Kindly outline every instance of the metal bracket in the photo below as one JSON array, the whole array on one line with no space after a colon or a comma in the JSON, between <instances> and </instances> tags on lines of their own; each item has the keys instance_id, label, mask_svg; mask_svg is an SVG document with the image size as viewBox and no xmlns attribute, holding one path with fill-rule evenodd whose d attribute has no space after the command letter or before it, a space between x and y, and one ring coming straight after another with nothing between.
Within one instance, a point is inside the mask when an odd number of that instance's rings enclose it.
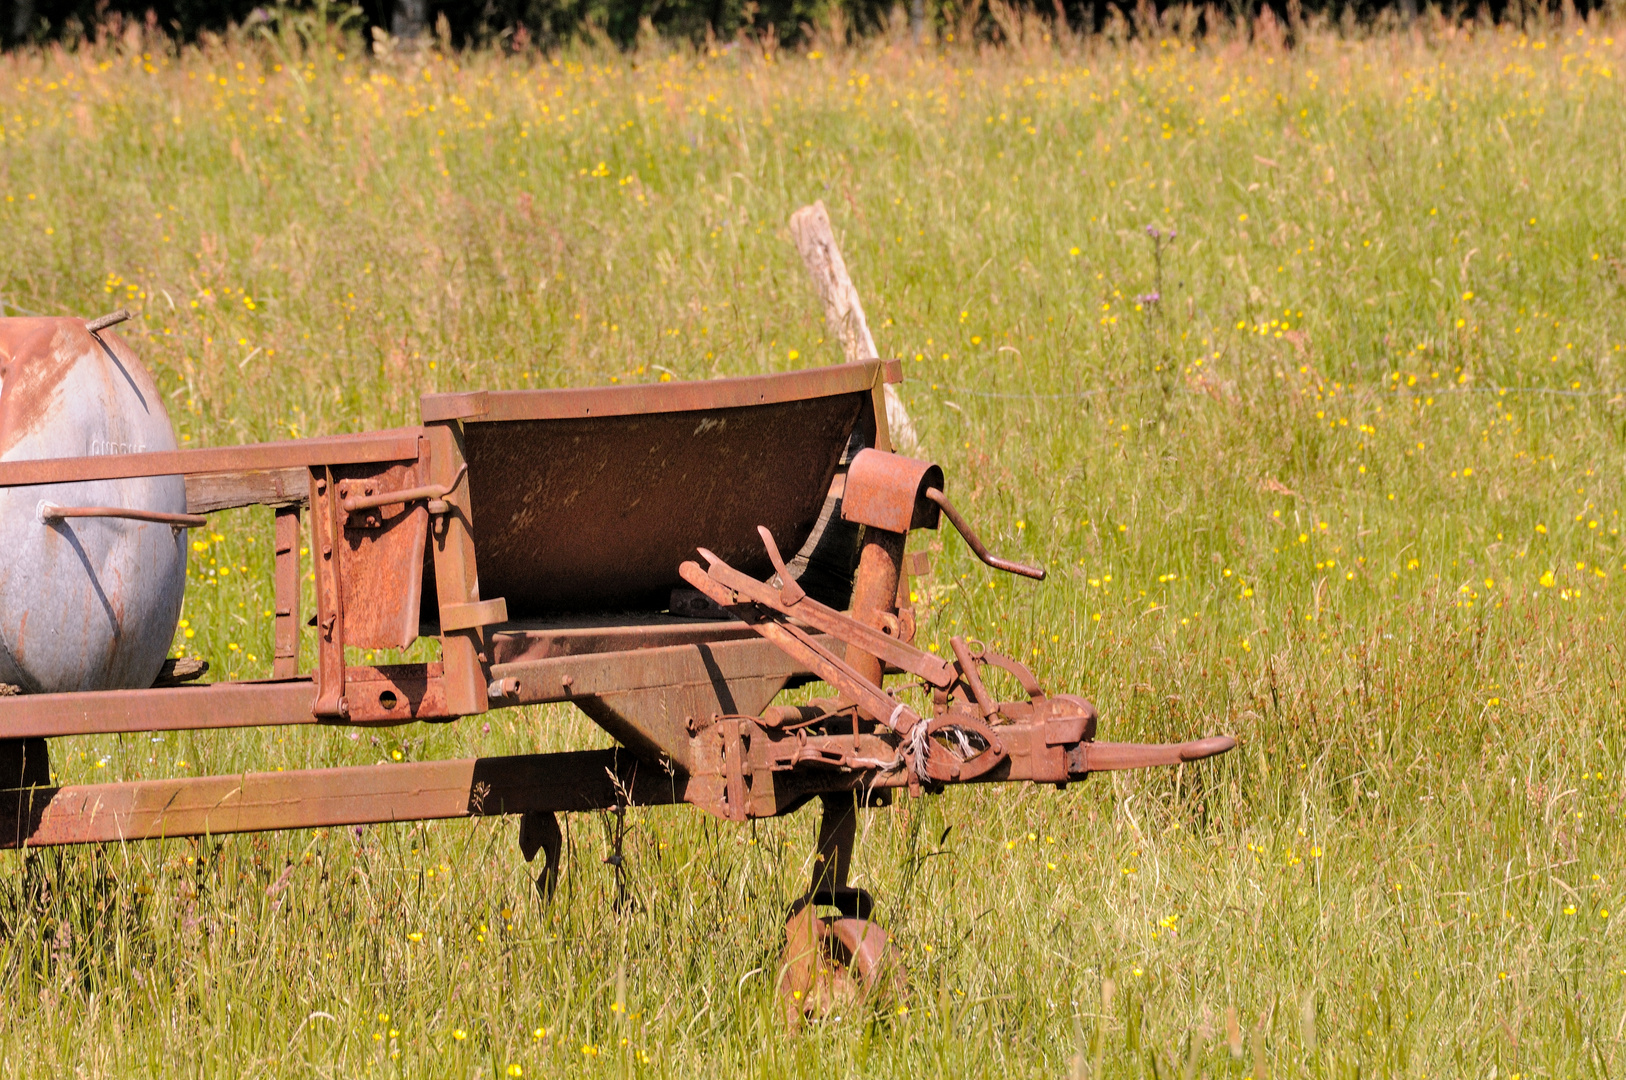
<instances>
[{"instance_id":1,"label":"metal bracket","mask_svg":"<svg viewBox=\"0 0 1626 1080\"><path fill-rule=\"evenodd\" d=\"M465 630L507 622L508 618L505 598L499 598L463 603L449 603L440 605L440 628L442 632Z\"/></svg>"}]
</instances>

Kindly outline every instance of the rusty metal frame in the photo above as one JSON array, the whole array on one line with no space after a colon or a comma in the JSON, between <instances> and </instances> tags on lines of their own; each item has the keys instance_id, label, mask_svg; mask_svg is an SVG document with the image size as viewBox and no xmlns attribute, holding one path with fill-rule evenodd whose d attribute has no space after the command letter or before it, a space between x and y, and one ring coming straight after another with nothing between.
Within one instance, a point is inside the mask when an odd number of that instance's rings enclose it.
<instances>
[{"instance_id":1,"label":"rusty metal frame","mask_svg":"<svg viewBox=\"0 0 1626 1080\"><path fill-rule=\"evenodd\" d=\"M690 384L426 395L419 428L227 448L0 463L0 487L183 473L193 514L253 504L274 508L274 678L148 689L0 697L0 846L31 846L492 814L534 813L685 802L733 821L789 813L815 797L868 803L899 787L915 793L950 783L1020 781L1064 784L1093 772L1196 760L1230 748L1228 738L1157 747L1094 742L1095 710L1081 698L1046 694L1018 663L957 644L953 661L914 649L906 573L922 572L922 559L904 555L910 528L936 526L940 507L995 566L941 493L941 469L891 455L882 390L900 377L896 364L876 360L824 369ZM811 599L792 578L770 532L760 530L779 584L755 580L702 549L710 569L685 562L681 577L733 616L716 621L650 615L509 622L502 597L481 597L465 434L468 424L724 409L862 393L856 424L864 449L850 474L837 472L830 499L852 498L847 516L864 527L848 613ZM625 750L50 787L41 739L68 735L311 724L393 725L477 715L497 706L572 702L618 740ZM437 603L419 631L440 637L441 662L373 667L346 664L350 617L380 603L416 605L423 557L430 558ZM307 506L316 601L317 657L314 672L300 672L301 531ZM428 529L408 544L415 559L366 560L359 554L378 530L409 519ZM842 695L822 706L775 710L770 702L785 686L819 678ZM994 703L977 672L984 663L1016 671L1031 700ZM916 714L885 689L884 675L897 672L919 677L933 700L931 716ZM829 889L845 887L842 873L826 876ZM843 867L851 851L830 852Z\"/></svg>"},{"instance_id":2,"label":"rusty metal frame","mask_svg":"<svg viewBox=\"0 0 1626 1080\"><path fill-rule=\"evenodd\" d=\"M84 481L183 474L236 473L331 465L416 459L422 428L410 427L376 432L244 445L231 447L0 462L0 486L25 486Z\"/></svg>"},{"instance_id":3,"label":"rusty metal frame","mask_svg":"<svg viewBox=\"0 0 1626 1080\"><path fill-rule=\"evenodd\" d=\"M367 766L22 789L0 799L0 847L34 847L393 822L546 811L593 810L622 804L659 805L682 801L687 781L651 768L624 751L606 750Z\"/></svg>"}]
</instances>

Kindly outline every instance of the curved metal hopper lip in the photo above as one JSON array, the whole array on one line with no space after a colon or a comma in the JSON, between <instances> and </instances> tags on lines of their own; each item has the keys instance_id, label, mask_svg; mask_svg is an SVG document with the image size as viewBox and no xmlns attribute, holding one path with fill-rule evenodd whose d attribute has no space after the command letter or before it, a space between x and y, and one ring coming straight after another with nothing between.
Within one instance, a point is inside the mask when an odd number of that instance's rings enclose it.
<instances>
[{"instance_id":1,"label":"curved metal hopper lip","mask_svg":"<svg viewBox=\"0 0 1626 1080\"><path fill-rule=\"evenodd\" d=\"M425 423L457 419L469 423L597 417L680 412L780 403L873 390L885 380L885 361L871 360L828 367L755 376L604 387L465 392L430 394L421 397L422 418Z\"/></svg>"}]
</instances>

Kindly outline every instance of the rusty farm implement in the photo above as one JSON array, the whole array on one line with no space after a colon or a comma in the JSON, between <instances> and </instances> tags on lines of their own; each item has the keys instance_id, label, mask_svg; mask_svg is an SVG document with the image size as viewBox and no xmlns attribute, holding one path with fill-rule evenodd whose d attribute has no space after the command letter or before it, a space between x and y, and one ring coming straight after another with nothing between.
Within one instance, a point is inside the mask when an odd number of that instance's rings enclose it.
<instances>
[{"instance_id":1,"label":"rusty farm implement","mask_svg":"<svg viewBox=\"0 0 1626 1080\"><path fill-rule=\"evenodd\" d=\"M544 854L543 887L558 872L560 812L688 803L729 822L782 815L820 799L823 810L814 880L790 913L781 988L793 1013L860 981L885 978L887 937L870 923L871 897L847 883L857 809L966 783L1069 784L1095 772L1191 762L1229 750L1227 736L1163 746L1097 741L1097 711L1082 697L1048 691L1023 664L956 636L948 656L916 648L908 582L924 557L905 552L910 532L950 523L988 566L1036 579L1044 572L991 555L950 500L940 467L891 453L883 391L899 369L880 360L760 377L603 388L427 394L417 427L213 449L178 449L160 394L108 320L0 318L0 845L24 847L491 815L518 815L524 855ZM504 707L572 702L616 739L617 749L53 787L46 739L71 735L282 725L369 726L449 722ZM186 584L187 532L219 510L268 506L274 543L274 669L267 679L192 683L169 657ZM439 661L363 666L358 649L406 649L422 636L439 639ZM315 664L302 663L302 577L314 575ZM830 694L799 705L773 704L780 691L817 682ZM995 668L1014 678L1022 698L996 701L984 676Z\"/></svg>"}]
</instances>

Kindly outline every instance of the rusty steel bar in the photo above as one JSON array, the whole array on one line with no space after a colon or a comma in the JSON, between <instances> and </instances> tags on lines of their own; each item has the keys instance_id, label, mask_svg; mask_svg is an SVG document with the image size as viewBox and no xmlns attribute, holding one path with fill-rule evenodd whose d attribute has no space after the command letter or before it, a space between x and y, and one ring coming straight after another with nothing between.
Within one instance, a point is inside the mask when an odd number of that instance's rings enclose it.
<instances>
[{"instance_id":1,"label":"rusty steel bar","mask_svg":"<svg viewBox=\"0 0 1626 1080\"><path fill-rule=\"evenodd\" d=\"M690 782L614 749L430 762L10 790L0 793L0 847L120 841L280 829L309 828L533 812L567 812L690 801ZM1234 739L1219 737L1166 746L1083 743L1084 758L1058 777L1039 767L1030 744L1044 742L1039 728L1004 731L1017 748L999 767L966 782L1063 781L1097 771L1200 760L1232 749ZM788 812L812 795L903 786L908 782L900 772L807 770L777 774L780 789L758 814L756 801L739 798L734 805L756 817ZM858 742L887 750L886 741L864 735Z\"/></svg>"},{"instance_id":2,"label":"rusty steel bar","mask_svg":"<svg viewBox=\"0 0 1626 1080\"><path fill-rule=\"evenodd\" d=\"M349 496L342 501L342 508L347 513L422 500L440 500L456 488L468 471L467 462L460 464L449 484L432 484L396 491L387 491L368 496Z\"/></svg>"},{"instance_id":3,"label":"rusty steel bar","mask_svg":"<svg viewBox=\"0 0 1626 1080\"><path fill-rule=\"evenodd\" d=\"M1085 761L1089 772L1119 771L1164 766L1171 766L1204 759L1227 752L1236 745L1236 740L1229 736L1214 736L1208 738L1173 744L1143 744L1100 742L1085 743Z\"/></svg>"},{"instance_id":4,"label":"rusty steel bar","mask_svg":"<svg viewBox=\"0 0 1626 1080\"><path fill-rule=\"evenodd\" d=\"M11 487L152 476L282 469L290 467L418 459L418 439L423 430L415 427L373 432L208 449L190 449L81 457L0 461L0 487Z\"/></svg>"},{"instance_id":5,"label":"rusty steel bar","mask_svg":"<svg viewBox=\"0 0 1626 1080\"><path fill-rule=\"evenodd\" d=\"M955 656L962 674L976 704L984 719L991 719L997 711L997 706L988 693L981 678L976 661L963 637L953 635L950 639L951 649Z\"/></svg>"},{"instance_id":6,"label":"rusty steel bar","mask_svg":"<svg viewBox=\"0 0 1626 1080\"><path fill-rule=\"evenodd\" d=\"M995 729L1007 755L991 768L946 782L953 785L1024 782L1062 784L1084 780L1090 773L1181 764L1223 754L1236 746L1233 737L1221 736L1167 745L1083 742L1055 746L1047 724L1004 724ZM837 792L870 793L914 786L914 770L870 765L844 768L799 768L783 771L773 769L771 759L778 749L771 741L759 737L753 739L744 772L753 782L747 797L747 817L769 817L793 811L812 797ZM817 741L846 755L850 762L873 762L899 758L898 738L884 733L827 736ZM687 800L719 816L730 816L703 797L716 785L693 782Z\"/></svg>"},{"instance_id":7,"label":"rusty steel bar","mask_svg":"<svg viewBox=\"0 0 1626 1080\"><path fill-rule=\"evenodd\" d=\"M312 713L317 684L311 677L128 690L0 696L0 736L10 738L301 725L331 722ZM494 680L515 679L514 692L502 700L504 706L581 701L585 697L660 691L682 692L692 679L723 687L758 676L783 679L813 673L758 637L733 638L725 640L590 654L571 653L499 664L491 668ZM346 694L351 704L350 724L399 724L452 717L442 685L441 664L347 668ZM676 716L671 721L681 727L686 717ZM699 675L682 674L694 667Z\"/></svg>"},{"instance_id":8,"label":"rusty steel bar","mask_svg":"<svg viewBox=\"0 0 1626 1080\"><path fill-rule=\"evenodd\" d=\"M314 724L330 722L335 718L315 715L316 683L310 678L155 687L150 689L0 696L0 737L14 738ZM360 725L397 725L422 720L449 720L438 663L347 668L348 723Z\"/></svg>"},{"instance_id":9,"label":"rusty steel bar","mask_svg":"<svg viewBox=\"0 0 1626 1080\"><path fill-rule=\"evenodd\" d=\"M546 811L585 811L624 805L663 805L682 800L687 781L643 764L626 752L603 750L404 764L349 767L16 790L0 793L0 847L29 847L221 834L278 829L312 828Z\"/></svg>"},{"instance_id":10,"label":"rusty steel bar","mask_svg":"<svg viewBox=\"0 0 1626 1080\"><path fill-rule=\"evenodd\" d=\"M442 655L446 670L447 705L457 716L483 713L489 708L488 694L490 655L486 647L483 625L473 624L451 629L448 617L464 606L481 602L470 485L457 483L466 471L467 457L463 425L456 420L428 423L425 432L429 451L431 480L444 488L447 511L436 517L431 542Z\"/></svg>"},{"instance_id":11,"label":"rusty steel bar","mask_svg":"<svg viewBox=\"0 0 1626 1080\"><path fill-rule=\"evenodd\" d=\"M223 683L148 689L25 695L0 697L0 732L7 738L286 725L316 723L310 709L316 692L310 679L288 681Z\"/></svg>"},{"instance_id":12,"label":"rusty steel bar","mask_svg":"<svg viewBox=\"0 0 1626 1080\"><path fill-rule=\"evenodd\" d=\"M954 507L941 490L929 487L924 493L926 497L939 506L947 515L957 530L981 561L994 568L1036 580L1044 580L1047 574L1045 569L1004 559L989 552L972 528Z\"/></svg>"},{"instance_id":13,"label":"rusty steel bar","mask_svg":"<svg viewBox=\"0 0 1626 1080\"><path fill-rule=\"evenodd\" d=\"M84 507L64 507L42 500L37 506L37 516L41 522L78 518L115 518L170 525L179 528L201 528L208 526L208 519L200 515L173 513L125 508L92 506Z\"/></svg>"},{"instance_id":14,"label":"rusty steel bar","mask_svg":"<svg viewBox=\"0 0 1626 1080\"><path fill-rule=\"evenodd\" d=\"M851 617L882 632L899 629L895 607L901 573L902 560L907 534L866 526L851 602ZM847 652L847 661L861 677L878 686L883 684L884 658L854 649Z\"/></svg>"},{"instance_id":15,"label":"rusty steel bar","mask_svg":"<svg viewBox=\"0 0 1626 1080\"><path fill-rule=\"evenodd\" d=\"M773 609L844 641L877 657L901 671L916 675L931 685L944 689L952 686L957 676L953 665L943 659L917 649L875 628L808 598L792 602L779 599L780 590L741 573L719 559L708 566L707 575L745 599Z\"/></svg>"},{"instance_id":16,"label":"rusty steel bar","mask_svg":"<svg viewBox=\"0 0 1626 1080\"><path fill-rule=\"evenodd\" d=\"M344 594L341 584L339 551L343 541L343 528L339 520L338 499L331 466L311 469L311 551L314 570L317 616L317 696L312 712L324 719L343 719L350 711L345 696L345 637Z\"/></svg>"}]
</instances>

